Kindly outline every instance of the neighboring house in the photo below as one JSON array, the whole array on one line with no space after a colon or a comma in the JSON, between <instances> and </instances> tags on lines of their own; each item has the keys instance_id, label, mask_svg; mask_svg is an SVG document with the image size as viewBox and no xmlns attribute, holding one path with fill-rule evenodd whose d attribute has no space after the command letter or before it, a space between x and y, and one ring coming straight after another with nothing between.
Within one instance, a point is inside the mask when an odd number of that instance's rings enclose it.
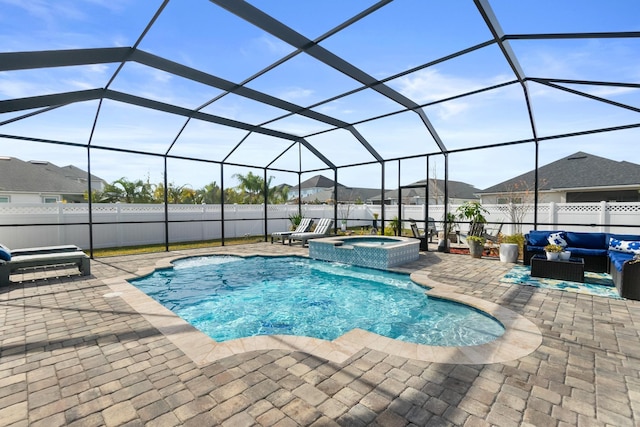
<instances>
[{"instance_id":1,"label":"neighboring house","mask_svg":"<svg viewBox=\"0 0 640 427\"><path fill-rule=\"evenodd\" d=\"M624 161L616 161L582 152L578 152L569 156L543 166L538 169L539 194L539 202L561 202L565 203L611 201L624 202L640 202L640 165ZM524 203L532 203L534 188L534 170L528 172L478 192L483 204Z\"/></svg>"},{"instance_id":2,"label":"neighboring house","mask_svg":"<svg viewBox=\"0 0 640 427\"><path fill-rule=\"evenodd\" d=\"M300 183L300 185L292 186L289 191L289 199L297 199L299 195L302 200L308 199L311 196L322 192L333 191L335 183L334 181L321 175L317 175ZM322 202L326 201L328 199L321 199L319 196L318 200ZM344 186L338 184L339 188ZM310 199L315 200L315 197ZM300 188L300 191L297 189Z\"/></svg>"},{"instance_id":3,"label":"neighboring house","mask_svg":"<svg viewBox=\"0 0 640 427\"><path fill-rule=\"evenodd\" d=\"M61 167L45 161L24 161L11 157L0 157L0 203L55 203L64 201L72 203L85 202L84 195L88 190L87 176L86 172L72 165ZM91 175L92 189L103 191L106 182L98 177Z\"/></svg>"},{"instance_id":4,"label":"neighboring house","mask_svg":"<svg viewBox=\"0 0 640 427\"><path fill-rule=\"evenodd\" d=\"M449 180L448 193L449 203L453 205L461 204L467 201L478 200L476 193L480 190L469 184L463 182ZM402 204L417 205L421 205L425 204L426 198L426 187L427 180L421 180L403 187L401 192L402 198ZM438 205L444 203L444 180L434 179L429 179L429 196L428 205ZM398 205L399 193L396 189L385 192L385 204L390 205ZM368 203L376 204L380 204L381 197L379 194L368 199Z\"/></svg>"},{"instance_id":5,"label":"neighboring house","mask_svg":"<svg viewBox=\"0 0 640 427\"><path fill-rule=\"evenodd\" d=\"M362 188L354 188L339 186L338 191L338 204L347 203L354 203L363 204L375 194L380 194L380 189ZM302 203L332 203L335 198L333 189L327 189L302 198Z\"/></svg>"},{"instance_id":6,"label":"neighboring house","mask_svg":"<svg viewBox=\"0 0 640 427\"><path fill-rule=\"evenodd\" d=\"M301 203L332 203L336 198L334 194L335 186L335 181L321 175L317 175L306 180L300 184ZM363 203L375 194L381 194L379 189L348 187L338 183L338 203ZM298 186L294 186L289 189L289 197L290 201L297 200L298 194Z\"/></svg>"}]
</instances>

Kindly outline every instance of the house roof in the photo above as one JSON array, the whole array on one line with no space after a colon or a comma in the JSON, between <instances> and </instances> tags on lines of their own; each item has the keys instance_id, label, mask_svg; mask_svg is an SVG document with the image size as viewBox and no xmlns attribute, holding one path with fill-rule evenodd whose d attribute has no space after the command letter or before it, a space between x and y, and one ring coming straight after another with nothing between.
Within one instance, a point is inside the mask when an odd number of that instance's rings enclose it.
<instances>
[{"instance_id":1,"label":"house roof","mask_svg":"<svg viewBox=\"0 0 640 427\"><path fill-rule=\"evenodd\" d=\"M86 171L83 175L80 169L73 166L69 166L62 168L55 165L49 162L28 162L12 157L2 157L0 160L0 191L11 192L44 193L73 194L82 194L87 191L86 176ZM85 183L81 182L80 177L84 179ZM94 177L96 180L101 178Z\"/></svg>"},{"instance_id":2,"label":"house roof","mask_svg":"<svg viewBox=\"0 0 640 427\"><path fill-rule=\"evenodd\" d=\"M635 185L640 185L640 165L625 161L616 161L583 152L578 152L538 168L539 189L543 191L561 188L590 188ZM518 186L533 189L535 175L533 170L480 191L479 193L501 193L511 191Z\"/></svg>"},{"instance_id":3,"label":"house roof","mask_svg":"<svg viewBox=\"0 0 640 427\"><path fill-rule=\"evenodd\" d=\"M380 191L379 189L365 188L357 188L341 187L338 192L338 202L354 202L359 201L364 202L371 199L376 193L379 197ZM331 189L323 190L302 198L303 203L325 202L334 199L334 193L332 187Z\"/></svg>"},{"instance_id":4,"label":"house roof","mask_svg":"<svg viewBox=\"0 0 640 427\"><path fill-rule=\"evenodd\" d=\"M316 175L300 183L300 188L304 189L311 188L333 188L335 183L336 182L322 175ZM292 187L292 189L297 190L298 186L297 185ZM338 183L338 186L342 186L342 185Z\"/></svg>"},{"instance_id":5,"label":"house roof","mask_svg":"<svg viewBox=\"0 0 640 427\"><path fill-rule=\"evenodd\" d=\"M449 180L448 194L449 198L462 199L475 199L477 198L475 194L479 192L479 189L467 183L464 182ZM419 196L420 197L425 197L425 190L426 180L420 180L408 185L409 188L404 188L402 191L402 198ZM440 197L444 197L444 180L435 179L436 187ZM386 191L385 194L385 199L398 199L398 189ZM380 195L378 194L370 199L372 200L380 200ZM433 198L435 195L431 193L429 198ZM433 192L432 186L429 191ZM434 180L429 180L430 184Z\"/></svg>"}]
</instances>

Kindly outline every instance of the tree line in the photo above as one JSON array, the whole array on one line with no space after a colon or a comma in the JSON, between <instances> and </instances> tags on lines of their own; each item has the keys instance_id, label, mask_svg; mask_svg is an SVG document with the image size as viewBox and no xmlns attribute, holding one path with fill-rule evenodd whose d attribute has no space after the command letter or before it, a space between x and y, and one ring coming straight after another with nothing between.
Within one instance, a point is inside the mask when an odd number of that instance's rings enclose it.
<instances>
[{"instance_id":1,"label":"tree line","mask_svg":"<svg viewBox=\"0 0 640 427\"><path fill-rule=\"evenodd\" d=\"M131 180L123 177L105 185L102 191L92 190L91 200L95 203L165 203L165 188L164 183L153 184L148 180ZM217 182L213 181L198 189L193 189L188 184L180 185L169 183L166 190L168 204L220 204L222 200L222 190ZM246 175L238 174L233 175L239 182L238 186L224 189L224 203L259 204L264 203L265 191L265 179L249 171ZM266 180L267 203L274 204L284 203L288 200L289 185L271 186L273 175ZM85 200L88 200L88 193L85 193Z\"/></svg>"}]
</instances>

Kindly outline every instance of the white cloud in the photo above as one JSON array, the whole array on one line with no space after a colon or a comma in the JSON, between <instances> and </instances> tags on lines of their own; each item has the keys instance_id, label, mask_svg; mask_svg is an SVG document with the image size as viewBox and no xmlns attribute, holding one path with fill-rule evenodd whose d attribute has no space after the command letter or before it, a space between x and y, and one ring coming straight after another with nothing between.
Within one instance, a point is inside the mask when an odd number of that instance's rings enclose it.
<instances>
[{"instance_id":1,"label":"white cloud","mask_svg":"<svg viewBox=\"0 0 640 427\"><path fill-rule=\"evenodd\" d=\"M404 95L420 104L432 102L441 100L472 91L484 87L508 80L508 77L503 75L494 76L488 81L482 81L475 79L450 76L441 73L435 68L430 68L412 74L398 80L397 85L398 90ZM444 120L452 118L464 112L470 108L470 104L462 99L458 99L438 104L434 108L439 117Z\"/></svg>"},{"instance_id":2,"label":"white cloud","mask_svg":"<svg viewBox=\"0 0 640 427\"><path fill-rule=\"evenodd\" d=\"M401 93L419 103L425 103L439 100L477 89L483 86L482 82L475 81L471 79L442 75L435 67L417 72L405 77L399 79L399 89Z\"/></svg>"},{"instance_id":3,"label":"white cloud","mask_svg":"<svg viewBox=\"0 0 640 427\"><path fill-rule=\"evenodd\" d=\"M15 78L11 78L6 75L0 74L0 95L6 98L21 98L34 95L36 86L29 80L24 80Z\"/></svg>"},{"instance_id":4,"label":"white cloud","mask_svg":"<svg viewBox=\"0 0 640 427\"><path fill-rule=\"evenodd\" d=\"M306 89L296 87L285 90L278 95L277 96L285 100L293 102L297 100L303 100L309 97L314 94L314 91L310 89Z\"/></svg>"},{"instance_id":5,"label":"white cloud","mask_svg":"<svg viewBox=\"0 0 640 427\"><path fill-rule=\"evenodd\" d=\"M254 40L255 42L260 49L266 48L267 51L278 56L284 56L292 52L293 49L290 45L272 37L269 37L264 35Z\"/></svg>"},{"instance_id":6,"label":"white cloud","mask_svg":"<svg viewBox=\"0 0 640 427\"><path fill-rule=\"evenodd\" d=\"M470 104L460 101L450 101L446 103L440 104L436 107L437 116L443 120L446 120L454 117L462 113L470 108Z\"/></svg>"}]
</instances>

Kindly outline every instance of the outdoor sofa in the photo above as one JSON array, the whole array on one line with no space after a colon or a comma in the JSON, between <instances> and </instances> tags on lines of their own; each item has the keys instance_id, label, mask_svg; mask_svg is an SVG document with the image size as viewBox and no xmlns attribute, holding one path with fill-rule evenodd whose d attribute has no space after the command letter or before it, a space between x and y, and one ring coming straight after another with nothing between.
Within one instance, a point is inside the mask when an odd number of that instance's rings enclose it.
<instances>
[{"instance_id":1,"label":"outdoor sofa","mask_svg":"<svg viewBox=\"0 0 640 427\"><path fill-rule=\"evenodd\" d=\"M567 251L571 252L571 257L579 257L584 259L585 271L610 273L613 281L620 295L625 298L640 300L640 262L635 258L640 257L640 235L593 232L574 232L559 230L550 231L532 230L525 236L523 261L525 265L530 265L531 258L536 254L543 254L545 246L558 238Z\"/></svg>"},{"instance_id":2,"label":"outdoor sofa","mask_svg":"<svg viewBox=\"0 0 640 427\"><path fill-rule=\"evenodd\" d=\"M10 275L25 268L38 267L60 265L75 265L83 276L90 275L90 258L78 247L74 245L66 245L15 249L11 250L0 244L0 286L10 285Z\"/></svg>"}]
</instances>

